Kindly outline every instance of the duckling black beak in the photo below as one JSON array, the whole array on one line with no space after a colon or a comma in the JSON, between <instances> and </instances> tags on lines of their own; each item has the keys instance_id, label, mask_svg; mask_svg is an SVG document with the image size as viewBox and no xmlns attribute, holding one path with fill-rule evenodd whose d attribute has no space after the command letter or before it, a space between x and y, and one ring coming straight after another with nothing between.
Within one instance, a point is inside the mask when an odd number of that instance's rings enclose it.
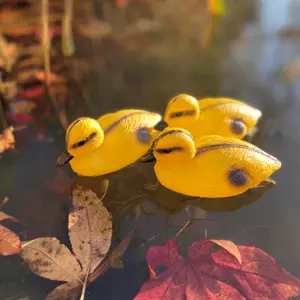
<instances>
[{"instance_id":1,"label":"duckling black beak","mask_svg":"<svg viewBox=\"0 0 300 300\"><path fill-rule=\"evenodd\" d=\"M140 162L145 163L153 162L156 161L156 160L153 154L153 148L151 147L147 153L143 156L140 158Z\"/></svg>"},{"instance_id":2,"label":"duckling black beak","mask_svg":"<svg viewBox=\"0 0 300 300\"><path fill-rule=\"evenodd\" d=\"M73 156L71 155L66 151L64 151L59 157L56 162L56 166L59 167L64 165L65 164L66 164L73 159Z\"/></svg>"},{"instance_id":3,"label":"duckling black beak","mask_svg":"<svg viewBox=\"0 0 300 300\"><path fill-rule=\"evenodd\" d=\"M164 120L162 120L158 122L154 127L155 130L162 131L169 126L168 125Z\"/></svg>"}]
</instances>

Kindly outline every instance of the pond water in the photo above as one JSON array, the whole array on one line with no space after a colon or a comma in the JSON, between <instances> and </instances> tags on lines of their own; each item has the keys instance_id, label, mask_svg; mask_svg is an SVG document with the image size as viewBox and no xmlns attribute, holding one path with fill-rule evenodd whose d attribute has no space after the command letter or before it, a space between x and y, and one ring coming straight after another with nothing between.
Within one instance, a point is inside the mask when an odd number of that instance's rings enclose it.
<instances>
[{"instance_id":1,"label":"pond water","mask_svg":"<svg viewBox=\"0 0 300 300\"><path fill-rule=\"evenodd\" d=\"M162 112L169 98L177 93L186 92L198 97L224 95L241 99L261 109L263 113L260 133L253 142L282 161L282 169L273 176L277 184L256 201L248 205L238 205L232 211L232 203L225 201L217 206L223 212L208 212L205 219L201 208L191 208L190 212L199 218L177 240L182 251L195 240L207 237L233 240L238 244L259 247L276 258L277 262L295 276L300 278L300 220L299 216L300 148L300 101L300 90L297 78L289 81L284 79L281 69L300 54L300 27L299 20L300 6L297 0L264 0L253 2L242 12L242 21L231 20L223 27L216 21L212 28L217 32L207 46L197 44L193 40L193 32L190 39L168 31L147 41L146 47L159 54L165 46L173 49L171 57L165 58L163 54L155 61L148 52L135 56L128 51L125 56L115 52L104 55L104 63L109 71L92 79L93 85L90 93L89 108L94 116L125 107L139 107ZM135 232L135 247L129 249L124 256L125 269L111 269L100 279L88 289L86 299L133 299L143 282L149 278L145 256L150 245L165 243L167 238L173 238L180 227L166 227L166 221L184 225L188 218L187 210L178 206L177 195L165 191L147 192L143 190L144 184L152 180L151 170L142 171L130 168L117 174L112 180L112 190L108 193L106 202L116 215L120 237L130 230ZM46 182L53 179L58 171L55 167L55 160L64 148L64 133L56 128L47 130L45 141L34 140L22 147L15 153L6 153L1 161L1 196L8 196L10 200L5 208L6 212L21 219L29 239L42 236L55 236L63 242L67 240L67 215L69 207L68 199L59 195L47 188ZM0 257L0 299L42 299L57 284L33 275L24 264L20 264L19 258L4 258ZM280 36L278 32L288 28L298 28L298 34ZM120 210L114 206L114 201L128 204ZM62 172L70 172L66 166ZM16 137L22 139L22 132ZM81 50L88 53L89 48Z\"/></svg>"}]
</instances>

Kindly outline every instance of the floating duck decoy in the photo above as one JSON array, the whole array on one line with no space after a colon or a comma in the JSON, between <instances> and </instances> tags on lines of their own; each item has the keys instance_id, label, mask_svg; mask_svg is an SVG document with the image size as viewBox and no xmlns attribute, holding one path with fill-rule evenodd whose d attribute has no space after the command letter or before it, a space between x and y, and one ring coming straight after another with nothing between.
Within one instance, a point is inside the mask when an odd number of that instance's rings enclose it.
<instances>
[{"instance_id":1,"label":"floating duck decoy","mask_svg":"<svg viewBox=\"0 0 300 300\"><path fill-rule=\"evenodd\" d=\"M104 115L97 120L92 118L84 117L79 118L70 124L66 132L66 150L57 160L57 166L61 166L69 162L74 172L81 176L98 176L114 172L132 164L147 152L152 144L157 132L152 128L162 119L159 114L143 110L131 109L127 109Z\"/></svg>"},{"instance_id":2,"label":"floating duck decoy","mask_svg":"<svg viewBox=\"0 0 300 300\"><path fill-rule=\"evenodd\" d=\"M196 138L204 135L208 135L212 134L216 135L232 137L240 139L243 139L246 135L251 134L262 114L261 111L237 100L226 98L206 98L198 100L192 96L185 94L180 94L171 99L167 106L163 120L158 123L155 128L159 130L163 130L167 127L179 127L184 129L191 133Z\"/></svg>"},{"instance_id":3,"label":"floating duck decoy","mask_svg":"<svg viewBox=\"0 0 300 300\"><path fill-rule=\"evenodd\" d=\"M213 135L209 135L203 136L194 140L191 134L187 131L180 128L166 128L157 138L148 154L141 158L142 162L152 161L156 161L154 168L158 181L167 188L181 194L194 197L219 198L229 197L239 195L265 181L275 172L281 168L281 162L274 157L255 146L249 143L238 139Z\"/></svg>"}]
</instances>

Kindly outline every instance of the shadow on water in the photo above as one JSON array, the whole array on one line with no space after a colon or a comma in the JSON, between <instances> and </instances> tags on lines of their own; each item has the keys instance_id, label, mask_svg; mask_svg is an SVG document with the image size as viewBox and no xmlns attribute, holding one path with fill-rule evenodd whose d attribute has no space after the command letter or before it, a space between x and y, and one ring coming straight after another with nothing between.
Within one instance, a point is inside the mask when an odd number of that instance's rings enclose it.
<instances>
[{"instance_id":1,"label":"shadow on water","mask_svg":"<svg viewBox=\"0 0 300 300\"><path fill-rule=\"evenodd\" d=\"M274 177L278 185L270 189L271 185L232 199L211 200L205 199L188 199L159 186L155 189L146 183L155 182L152 163L127 168L106 177L110 180L108 193L104 200L106 207L113 213L115 230L120 236L130 230L136 232L133 246L125 255L125 268L121 270L111 269L89 289L86 299L132 299L148 276L145 255L150 245L164 243L166 239L175 237L182 250L194 241L206 237L230 239L240 244L257 246L274 256L280 264L296 276L300 276L300 241L298 232L300 227L299 210L299 179L300 121L298 116L299 106L299 88L292 82L285 82L277 76L282 67L299 54L300 37L281 39L276 33L286 27L299 25L289 24L291 10L296 1L280 1L267 0L263 1L243 1L243 5L234 5L228 12L230 17L199 22L207 29L207 35L200 38L193 22L186 22L182 29L166 23L165 29L140 40L129 40L124 48L108 40L91 48L78 43L79 53L83 56L89 56L98 63L97 50L104 57L100 60L102 68L88 77L89 87L87 106L93 116L126 107L142 107L146 109L163 112L168 99L177 93L187 92L198 97L224 95L241 99L262 109L263 115L260 130L254 141L258 146L279 158L283 163L283 167ZM48 184L57 174L55 162L63 147L63 132L56 128L52 128L47 131L48 142L33 141L19 148L16 153L9 153L1 160L1 197L9 196L10 200L5 208L6 212L20 219L25 230L24 235L29 239L42 236L55 236L67 244L67 215L70 204L69 198L50 188ZM31 299L42 299L56 284L33 275L17 258L0 258L0 266L6 273L0 272L0 299L19 299L27 295ZM98 193L100 178L76 178L66 167L62 172ZM191 222L180 236L175 236L190 218ZM168 22L173 18L171 11Z\"/></svg>"}]
</instances>

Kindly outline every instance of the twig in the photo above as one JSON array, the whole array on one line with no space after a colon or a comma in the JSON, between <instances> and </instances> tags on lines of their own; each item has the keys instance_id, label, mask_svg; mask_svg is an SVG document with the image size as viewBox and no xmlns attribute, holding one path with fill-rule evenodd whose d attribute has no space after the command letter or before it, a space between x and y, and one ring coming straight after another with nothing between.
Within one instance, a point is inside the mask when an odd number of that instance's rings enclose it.
<instances>
[{"instance_id":1,"label":"twig","mask_svg":"<svg viewBox=\"0 0 300 300\"><path fill-rule=\"evenodd\" d=\"M173 239L174 240L189 226L190 226L192 222L191 218L190 221L189 219L183 227L182 227L180 231L178 231Z\"/></svg>"}]
</instances>

